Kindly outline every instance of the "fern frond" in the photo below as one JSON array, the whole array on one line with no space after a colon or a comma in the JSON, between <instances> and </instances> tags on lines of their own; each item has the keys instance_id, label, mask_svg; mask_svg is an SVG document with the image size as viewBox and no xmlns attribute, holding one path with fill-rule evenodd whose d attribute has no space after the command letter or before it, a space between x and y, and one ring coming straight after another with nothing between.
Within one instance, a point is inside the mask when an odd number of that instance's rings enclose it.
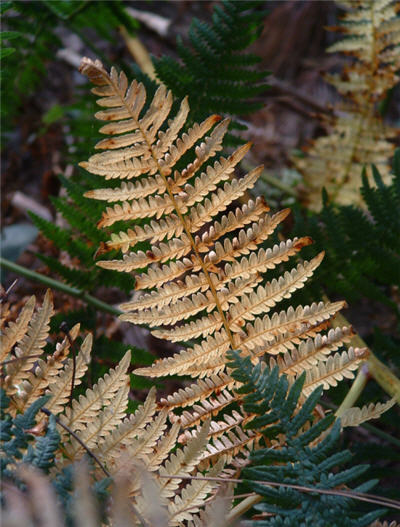
<instances>
[{"instance_id":1,"label":"fern frond","mask_svg":"<svg viewBox=\"0 0 400 527\"><path fill-rule=\"evenodd\" d=\"M179 417L179 421L184 428L192 427L203 421L216 416L226 407L237 400L237 397L224 386L224 390L213 397L205 398L206 394L202 393L200 398L199 396L200 403L192 405L191 412L185 411ZM216 423L211 420L211 431Z\"/></svg>"},{"instance_id":2,"label":"fern frond","mask_svg":"<svg viewBox=\"0 0 400 527\"><path fill-rule=\"evenodd\" d=\"M54 414L56 415L63 411L69 397L71 387L73 371L73 360L68 358L63 370L59 372L57 376L50 381L46 394L51 396L51 397L47 404L47 408ZM74 387L78 386L82 381L82 377L86 372L90 363L90 357L92 345L92 337L89 333L85 338L77 355L76 360L75 368Z\"/></svg>"},{"instance_id":3,"label":"fern frond","mask_svg":"<svg viewBox=\"0 0 400 527\"><path fill-rule=\"evenodd\" d=\"M208 480L194 480L183 489L181 495L175 496L174 500L169 503L168 510L171 525L178 525L185 521L190 521L193 517L193 515L199 512L201 507L204 503L205 498L218 486L218 482L210 480L211 478L215 478L219 476L224 464L224 460L222 457L207 473Z\"/></svg>"},{"instance_id":4,"label":"fern frond","mask_svg":"<svg viewBox=\"0 0 400 527\"><path fill-rule=\"evenodd\" d=\"M99 226L105 226L121 220L127 223L127 230L111 236L110 247L123 249L123 258L98 262L102 268L128 272L140 270L136 288L145 290L121 306L126 311L120 319L153 327L153 335L175 342L192 340L191 346L150 366L136 370L136 374L154 377L178 374L198 378L198 382L160 402L163 411L188 408L179 416L172 414L170 420L187 428L180 439L189 441L185 449L165 462L160 461L160 474L181 474L183 459L186 455L184 474L189 474L196 466L207 467L223 456L228 461L243 467L251 449L258 445L263 435L257 432L245 433L241 427L248 419L248 414L218 417L231 403L240 403L240 397L230 391L239 385L230 378L227 354L231 349L240 349L255 362L257 356L290 353L294 379L303 371L309 372L302 398L315 386L330 387L345 377L351 377L363 354L352 350L330 357L330 353L338 349L350 338L351 330L341 329L324 336L319 334L329 326L330 319L344 306L343 302L314 304L274 313L275 306L303 287L323 260L324 252L284 273L275 272L275 278L265 282L261 274L278 267L312 242L308 237L284 241L269 248L262 246L287 216L287 209L270 216L263 200L251 201L234 211L226 211L258 178L260 167L241 177L234 176L234 168L250 147L246 144L227 157L211 160L220 149L228 122L212 116L179 137L187 113L185 100L170 132L169 114L171 98L164 87L159 88L147 111L144 110L145 90L136 80L129 85L125 76L112 69L109 75L100 63L84 59L80 70L95 83L94 92L107 109L96 116L110 121L101 131L112 135L111 142L103 141L98 146L105 150L82 165L89 171L111 179L122 179L122 186L95 190L89 195L99 200L116 202L104 212ZM150 467L151 454L164 430L165 419L160 416L142 434L133 434L127 449L131 456L139 456L146 467ZM160 483L165 499L173 495L180 484L178 479ZM148 179L153 189L162 188L160 194L143 194ZM192 427L211 420L212 424L200 429ZM148 249L135 245L144 241L149 242ZM136 178L135 183L125 183L126 178ZM195 455L186 449L195 444ZM131 489L136 492L137 481ZM289 369L289 357L285 357Z\"/></svg>"},{"instance_id":5,"label":"fern frond","mask_svg":"<svg viewBox=\"0 0 400 527\"><path fill-rule=\"evenodd\" d=\"M315 336L327 327L332 313L335 313L343 307L343 303L336 303L336 307L332 309L331 305L325 305L321 302L318 307L315 303L311 308L317 308L314 312L310 310L311 319L314 320L318 317L323 322L309 325L308 320L304 320L304 324L293 319L294 310L290 308L287 313L290 317L289 320L281 324L279 318L283 316L283 320L286 320L286 313L274 313L273 318L278 330L274 333L274 327L271 328L268 315L262 321L267 324L267 328L272 330L272 339L268 335L268 331L262 339L268 343L254 347L251 341L254 335L257 340L259 335L252 334L251 329L252 326L248 324L246 327L249 331L248 336L242 335L238 333L235 336L236 347L248 347L250 350L255 349L250 353L257 357L269 354L275 355L279 353L284 353L288 349L292 349L304 339ZM190 372L192 376L202 375L206 376L215 371L221 371L224 367L226 360L224 356L219 356L217 347L209 346L210 357L206 363L198 361L199 365L191 368ZM201 349L196 348L196 357L201 358ZM226 344L228 340L225 338L219 345ZM296 311L301 313L302 308L299 306ZM154 364L154 368L158 368L157 360ZM147 375L151 375L151 369L149 369Z\"/></svg>"},{"instance_id":6,"label":"fern frond","mask_svg":"<svg viewBox=\"0 0 400 527\"><path fill-rule=\"evenodd\" d=\"M255 55L248 52L248 48L261 32L264 13L256 9L262 5L258 2L241 2L225 0L222 4L215 6L210 25L193 18L189 33L189 46L178 40L177 50L180 58L180 62L167 56L153 60L157 76L177 97L182 98L189 94L192 118L197 121L214 112L222 112L234 115L244 115L261 107L253 98L267 88L264 82L267 72L256 71L255 66L260 59ZM228 135L227 142L236 144L241 141L236 136ZM235 121L231 127L239 129L244 127Z\"/></svg>"},{"instance_id":7,"label":"fern frond","mask_svg":"<svg viewBox=\"0 0 400 527\"><path fill-rule=\"evenodd\" d=\"M294 233L308 231L315 241L315 246L305 248L305 256L311 257L322 248L326 249L326 257L315 285L307 296L311 298L323 288L328 296L338 294L345 297L350 302L355 302L364 296L388 307L397 319L400 314L399 307L391 293L393 287L400 287L400 218L398 212L400 205L400 151L396 150L393 163L393 179L389 186L384 183L377 168L372 165L372 171L376 185L374 188L362 174L363 184L359 191L363 198L365 209L353 206L335 206L331 204L325 204L319 216L310 216L303 222L303 217L297 214ZM392 353L390 359L397 366L396 353ZM385 345L379 345L379 351L385 353Z\"/></svg>"},{"instance_id":8,"label":"fern frond","mask_svg":"<svg viewBox=\"0 0 400 527\"><path fill-rule=\"evenodd\" d=\"M261 346L265 353L276 355L286 351L286 349L293 349L294 344L298 344L302 341L300 340L319 332L322 328L323 324L338 312L346 304L343 302L338 302L327 304L321 302L318 304L315 303L310 306L298 306L295 311L293 307L289 307L287 311L283 311L279 313L275 312L271 317L267 315L261 319L259 318L255 320L254 325L250 323L246 325L246 336L241 337L237 344L247 350L257 349L255 353L259 357Z\"/></svg>"},{"instance_id":9,"label":"fern frond","mask_svg":"<svg viewBox=\"0 0 400 527\"><path fill-rule=\"evenodd\" d=\"M19 385L24 388L7 396L2 388L0 411L2 436L1 453L2 474L15 480L19 463L30 464L48 472L55 478L54 486L61 495L61 500L68 503L71 487L71 462L79 461L89 448L100 467L116 478L126 470L127 460L133 459L138 469L151 472L155 490L169 512L165 517L169 526L181 525L181 521L191 520L219 482L206 479L187 483L185 477L200 473L200 465L208 441L209 427L208 422L184 447L176 449L180 426L178 422L170 426L167 421L168 409L157 410L154 387L150 392L145 402L133 415L127 416L129 385L128 367L130 363L130 352L126 353L118 365L105 374L93 387L89 388L69 405L73 366L71 359L66 359L69 348L78 335L80 325L76 325L69 333L68 338L56 346L55 352L36 364L28 374L27 380ZM43 306L31 321L39 323L36 334L31 333L29 324L25 324L24 332L19 343L26 341L33 350L43 342L43 328L47 322L47 314L51 309L50 295L47 293ZM134 500L134 507L144 517L148 518L148 503L144 498L145 489L140 487L143 478L132 475L126 485L127 496ZM75 362L75 386L79 385L88 365L92 341L89 334L84 340ZM224 458L220 457L217 463L208 471L211 478L218 476L224 465ZM19 317L7 339L22 331L24 317ZM40 418L37 413L42 409L49 419ZM13 416L20 407L24 412ZM34 402L29 407L27 403L31 398ZM47 395L39 397L45 390ZM100 479L95 485L101 485Z\"/></svg>"},{"instance_id":10,"label":"fern frond","mask_svg":"<svg viewBox=\"0 0 400 527\"><path fill-rule=\"evenodd\" d=\"M119 425L126 414L128 399L129 386L127 385L121 387L115 396L110 402L110 406L100 410L94 419L89 420L85 423L86 427L81 433L79 437L88 448L94 448L108 436L110 435L115 428ZM71 444L64 447L65 453L69 459L73 460L78 458L78 454L84 453L83 447L72 437Z\"/></svg>"},{"instance_id":11,"label":"fern frond","mask_svg":"<svg viewBox=\"0 0 400 527\"><path fill-rule=\"evenodd\" d=\"M176 444L179 431L179 423L174 423L167 433L161 438L153 452L150 458L148 458L148 469L153 470L159 467L164 460L165 460Z\"/></svg>"},{"instance_id":12,"label":"fern frond","mask_svg":"<svg viewBox=\"0 0 400 527\"><path fill-rule=\"evenodd\" d=\"M167 413L162 411L161 411L146 428L136 439L130 442L127 448L127 455L133 459L142 459L146 465L152 465L153 470L158 468L156 461L152 458L152 454L155 449L157 442L164 434L167 435L166 431L167 425ZM172 436L175 436L175 430L172 431ZM159 459L158 463L165 460ZM161 458L159 454L157 458Z\"/></svg>"},{"instance_id":13,"label":"fern frond","mask_svg":"<svg viewBox=\"0 0 400 527\"><path fill-rule=\"evenodd\" d=\"M211 375L209 378L201 379L196 383L189 386L184 389L179 390L173 394L161 399L159 403L161 407L171 409L177 406L182 407L193 404L203 398L207 398L214 392L216 392L226 387L229 388L235 383L228 374L223 373L219 375Z\"/></svg>"},{"instance_id":14,"label":"fern frond","mask_svg":"<svg viewBox=\"0 0 400 527\"><path fill-rule=\"evenodd\" d=\"M27 331L28 325L31 320L35 306L36 301L34 296L32 296L25 305L15 322L11 321L7 327L2 330L2 334L0 335L1 353L0 358L2 363L3 362L12 349L16 342L20 341Z\"/></svg>"},{"instance_id":15,"label":"fern frond","mask_svg":"<svg viewBox=\"0 0 400 527\"><path fill-rule=\"evenodd\" d=\"M6 371L5 384L7 392L12 395L18 392L19 388L19 384L29 376L29 371L33 364L37 360L37 355L41 355L49 333L49 322L53 312L52 296L49 289L45 296L42 307L40 308L29 322L26 333L25 331L15 350L15 356L16 360L10 363L6 367ZM8 343L12 342L24 329L26 317L31 311L32 305L32 299L28 303L28 308L22 317L21 322L17 321L17 325L13 329L15 330L13 335L8 339Z\"/></svg>"},{"instance_id":16,"label":"fern frond","mask_svg":"<svg viewBox=\"0 0 400 527\"><path fill-rule=\"evenodd\" d=\"M366 514L353 510L349 514L350 501L334 494L322 496L298 492L301 486L325 489L333 489L347 485L364 473L367 467L358 465L343 471L330 472L337 465L345 463L352 457L348 451L332 453L335 444L338 440L340 431L340 421L333 424L334 416L329 416L317 421L312 416L322 391L322 386L314 390L305 401L301 399L304 392L303 384L305 379L304 372L290 387L286 375L280 375L277 368L270 370L266 365L259 362L254 366L248 357L242 358L238 352L233 352L230 365L233 369L232 376L243 385L238 390L244 396L244 410L255 417L245 426L257 432L261 430L266 446L250 454L251 465L242 470L248 486L262 497L262 502L256 506L260 512L267 513L266 518L253 522L257 525L292 525L304 523L304 525L324 525L329 524L336 527L343 525L367 525L381 514L381 510ZM260 481L288 482L298 488L273 487L261 484ZM354 489L366 491L374 485L375 481L369 481ZM285 437L284 444L279 443L279 437Z\"/></svg>"},{"instance_id":17,"label":"fern frond","mask_svg":"<svg viewBox=\"0 0 400 527\"><path fill-rule=\"evenodd\" d=\"M117 429L112 432L97 448L97 452L102 458L107 459L120 455L119 449L125 447L132 442L133 438L142 432L152 419L156 411L155 392L154 386L150 391L143 405L139 407L133 415L131 415L121 422Z\"/></svg>"},{"instance_id":18,"label":"fern frond","mask_svg":"<svg viewBox=\"0 0 400 527\"><path fill-rule=\"evenodd\" d=\"M25 381L23 381L18 399L18 408L21 412L37 398L42 395L54 378L64 366L64 361L70 350L70 344L74 342L79 333L80 325L76 324L69 332L69 338L65 337L62 343L56 345L56 351L51 355L46 358L46 360L38 359L33 369Z\"/></svg>"},{"instance_id":19,"label":"fern frond","mask_svg":"<svg viewBox=\"0 0 400 527\"><path fill-rule=\"evenodd\" d=\"M180 484L180 480L176 478L171 478L167 476L186 476L190 474L200 461L202 451L206 445L209 427L209 422L206 422L202 427L197 435L190 440L184 448L180 449L175 453L172 453L169 458L160 469L159 474L164 477L160 480L161 496L165 498L171 497Z\"/></svg>"},{"instance_id":20,"label":"fern frond","mask_svg":"<svg viewBox=\"0 0 400 527\"><path fill-rule=\"evenodd\" d=\"M354 374L353 371L357 369L360 363L360 359L366 356L366 349L350 348L346 351L329 356L327 360L319 363L311 369L306 371L306 379L304 384L303 391L306 396L310 394L316 387L322 385L324 389L328 389L332 386L336 386L338 381L342 380L344 378L354 378Z\"/></svg>"},{"instance_id":21,"label":"fern frond","mask_svg":"<svg viewBox=\"0 0 400 527\"><path fill-rule=\"evenodd\" d=\"M396 403L396 399L392 399L385 403L371 403L361 408L356 407L348 408L340 417L342 427L358 426L364 422L368 421L372 419L376 419L380 417L383 413L390 409Z\"/></svg>"},{"instance_id":22,"label":"fern frond","mask_svg":"<svg viewBox=\"0 0 400 527\"><path fill-rule=\"evenodd\" d=\"M201 468L207 468L217 460L224 456L227 464L232 462L239 467L244 464L245 464L251 450L256 449L257 446L262 437L261 433L250 431L245 431L239 426L229 430L219 437L217 437L207 444L207 452L204 453L201 460Z\"/></svg>"},{"instance_id":23,"label":"fern frond","mask_svg":"<svg viewBox=\"0 0 400 527\"><path fill-rule=\"evenodd\" d=\"M396 2L377 1L367 3L359 1L350 4L343 18L343 25L334 29L343 32L346 37L328 48L328 52L343 52L356 58L340 74L327 76L327 80L346 98L339 116L334 119L329 135L317 139L308 149L305 159L293 161L304 176L305 183L308 187L308 204L314 210L320 210L322 205L321 192L324 187L331 201L345 205L363 205L358 189L361 184L360 173L365 164L372 163L378 166L385 184L390 181L388 160L393 156L395 146L391 140L398 135L398 130L385 125L379 112L378 104L399 80L398 67L400 59L399 46L399 36L400 26L397 14ZM369 171L368 178L370 183L375 184Z\"/></svg>"},{"instance_id":24,"label":"fern frond","mask_svg":"<svg viewBox=\"0 0 400 527\"><path fill-rule=\"evenodd\" d=\"M331 353L341 347L344 342L349 342L354 334L353 330L347 327L339 328L329 330L327 335L322 336L319 334L315 339L311 339L301 342L299 346L290 352L289 351L275 359L271 358L270 363L271 370L276 364L279 368L280 372L290 375L300 374L305 370L321 361L328 360Z\"/></svg>"},{"instance_id":25,"label":"fern frond","mask_svg":"<svg viewBox=\"0 0 400 527\"><path fill-rule=\"evenodd\" d=\"M217 438L224 435L231 430L235 428L239 428L243 429L243 425L250 418L233 409L231 414L225 414L221 415L222 419L217 421L211 420L210 424L209 439ZM197 431L189 429L193 426L197 426L202 421L209 419L214 415L220 414L220 409L217 408L215 411L209 409L204 411L202 415L200 411L194 412L191 416L188 412L180 418L180 422L185 429L178 439L180 443L186 443ZM238 400L238 395L233 395L229 403ZM207 406L209 405L204 405L204 410Z\"/></svg>"},{"instance_id":26,"label":"fern frond","mask_svg":"<svg viewBox=\"0 0 400 527\"><path fill-rule=\"evenodd\" d=\"M188 527L229 527L230 520L228 514L232 506L231 497L233 500L233 491L232 484L228 485L220 486L212 500L207 503L205 509L193 517L191 522L189 522Z\"/></svg>"},{"instance_id":27,"label":"fern frond","mask_svg":"<svg viewBox=\"0 0 400 527\"><path fill-rule=\"evenodd\" d=\"M111 369L109 373L106 373L92 389L88 389L85 394L80 396L78 400L74 400L71 408L66 410L65 415L65 420L69 427L75 431L84 429L95 417L98 411L104 406L110 403L123 386L129 384L129 378L126 372L130 363L131 353L126 351L126 353L115 369Z\"/></svg>"}]
</instances>

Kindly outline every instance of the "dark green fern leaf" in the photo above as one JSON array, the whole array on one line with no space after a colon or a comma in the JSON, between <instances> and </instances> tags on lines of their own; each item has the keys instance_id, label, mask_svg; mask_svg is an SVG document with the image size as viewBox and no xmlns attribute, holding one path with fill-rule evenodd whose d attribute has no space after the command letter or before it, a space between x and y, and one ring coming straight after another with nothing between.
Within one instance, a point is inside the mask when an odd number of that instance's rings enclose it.
<instances>
[{"instance_id":1,"label":"dark green fern leaf","mask_svg":"<svg viewBox=\"0 0 400 527\"><path fill-rule=\"evenodd\" d=\"M1 461L0 466L3 477L13 477L13 469L17 463L25 461L23 451L28 449L27 459L34 456L34 450L32 446L36 439L29 431L34 426L36 415L49 399L49 396L43 396L38 399L26 410L24 414L19 414L13 419L7 411L9 401L3 390L1 390L2 406L7 404L7 408L2 408L1 417L1 428L0 457ZM52 434L51 445L54 446L54 437ZM57 443L53 451L58 447L59 437Z\"/></svg>"},{"instance_id":2,"label":"dark green fern leaf","mask_svg":"<svg viewBox=\"0 0 400 527\"><path fill-rule=\"evenodd\" d=\"M333 490L360 478L368 468L364 465L354 466L349 469L331 472L338 466L349 462L352 456L348 451L335 452L340 434L340 422L333 415L327 416L317 422L313 422L313 413L320 397L322 391L319 387L299 406L301 392L305 379L305 374L301 375L290 388L286 375L279 375L278 368L271 370L260 362L254 367L249 357L242 358L238 352L233 352L230 365L233 369L232 376L244 385L237 391L245 394L243 407L247 413L255 416L245 427L262 432L268 446L270 440L277 440L280 433L285 439L285 445L281 447L266 447L255 451L250 455L251 465L243 470L243 476L249 488L263 497L263 501L254 507L260 512L268 514L265 519L253 522L253 526L280 526L295 527L299 526L326 527L360 527L369 525L372 521L381 515L383 511L364 512L358 511L356 503L349 498L332 494L302 492L297 489L282 486L272 487L261 482L283 483L327 490ZM356 492L365 492L375 485L377 481L367 481L355 488Z\"/></svg>"},{"instance_id":3,"label":"dark green fern leaf","mask_svg":"<svg viewBox=\"0 0 400 527\"><path fill-rule=\"evenodd\" d=\"M28 450L21 461L24 463L28 463L46 472L46 474L53 465L54 467L55 453L59 446L60 436L56 428L56 422L55 418L52 414L49 419L47 430L45 435L37 438L34 445L30 444Z\"/></svg>"},{"instance_id":4,"label":"dark green fern leaf","mask_svg":"<svg viewBox=\"0 0 400 527\"><path fill-rule=\"evenodd\" d=\"M130 276L112 271L105 271L95 265L97 247L108 240L108 235L95 227L99 216L97 204L91 207L87 202L93 202L81 196L85 188L61 176L61 180L71 198L52 198L52 202L57 212L59 212L68 223L70 228L60 227L30 212L31 219L45 237L51 241L58 250L65 251L69 254L74 266L66 266L55 257L39 254L38 258L46 264L51 271L62 277L64 281L73 286L88 292L93 292L100 286L115 287L127 293L133 289L134 281ZM109 252L109 258L115 257L116 251Z\"/></svg>"},{"instance_id":5,"label":"dark green fern leaf","mask_svg":"<svg viewBox=\"0 0 400 527\"><path fill-rule=\"evenodd\" d=\"M235 117L248 114L261 108L264 104L255 100L256 96L264 92L267 87L264 81L268 73L264 71L258 71L253 67L261 60L257 56L246 51L261 33L265 12L256 10L263 4L257 1L240 1L224 0L221 5L215 5L211 25L193 18L189 33L190 48L178 38L177 47L180 62L166 56L154 60L157 76L179 99L189 95L192 121L200 121L211 113L223 113ZM246 128L234 119L232 128L244 129ZM232 143L240 142L238 137L230 135L228 140Z\"/></svg>"},{"instance_id":6,"label":"dark green fern leaf","mask_svg":"<svg viewBox=\"0 0 400 527\"><path fill-rule=\"evenodd\" d=\"M305 216L297 210L294 233L308 232L315 241L314 245L305 249L304 253L308 257L324 249L326 254L323 268L318 272L318 282L314 282L314 288L310 294L325 291L330 295L344 296L350 302L358 300L364 296L380 302L390 307L400 321L400 309L391 295L392 286L400 288L400 150L396 150L393 169L393 179L390 185L384 184L376 167L372 167L377 186L373 189L364 176L361 191L368 211L352 206L336 206L325 203L320 215Z\"/></svg>"}]
</instances>

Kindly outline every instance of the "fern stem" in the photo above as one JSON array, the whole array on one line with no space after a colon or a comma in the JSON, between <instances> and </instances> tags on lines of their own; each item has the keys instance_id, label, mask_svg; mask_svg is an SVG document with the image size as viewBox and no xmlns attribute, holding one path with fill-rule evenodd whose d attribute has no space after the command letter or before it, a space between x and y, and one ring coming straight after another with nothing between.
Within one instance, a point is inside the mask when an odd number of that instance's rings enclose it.
<instances>
[{"instance_id":1,"label":"fern stem","mask_svg":"<svg viewBox=\"0 0 400 527\"><path fill-rule=\"evenodd\" d=\"M364 341L357 333L350 341L350 345L356 347L368 349L368 358L366 362L368 366L368 372L381 387L390 397L395 398L397 403L400 404L400 381L388 366L387 366L377 358ZM344 325L348 326L351 325L347 319L340 313L338 313L332 323L332 327L339 327ZM329 301L328 297L324 295L324 301Z\"/></svg>"},{"instance_id":2,"label":"fern stem","mask_svg":"<svg viewBox=\"0 0 400 527\"><path fill-rule=\"evenodd\" d=\"M400 381L388 367L382 362L371 352L367 362L368 362L369 370L371 374L375 380L390 396L395 398L397 403L400 404Z\"/></svg>"},{"instance_id":3,"label":"fern stem","mask_svg":"<svg viewBox=\"0 0 400 527\"><path fill-rule=\"evenodd\" d=\"M232 523L240 518L246 512L263 499L261 495L254 495L248 497L239 503L233 508L230 511L226 517L227 522Z\"/></svg>"},{"instance_id":4,"label":"fern stem","mask_svg":"<svg viewBox=\"0 0 400 527\"><path fill-rule=\"evenodd\" d=\"M367 422L365 422L358 425L361 427L384 440L400 448L400 440L375 426ZM335 411L338 407L332 403L322 400L321 399L320 403L323 407L328 408Z\"/></svg>"},{"instance_id":5,"label":"fern stem","mask_svg":"<svg viewBox=\"0 0 400 527\"><path fill-rule=\"evenodd\" d=\"M245 484L249 482L277 488L281 487L301 491L299 492L315 493L340 496L366 502L373 503L383 506L395 509L400 510L400 501L395 499L387 498L374 494L359 492L352 490L343 490L340 488L329 488L325 489L314 486L291 484L283 482L264 480L254 480L233 478L201 476L187 476L163 474L158 476L161 478L170 479L212 481L226 483L230 482L236 484L243 483ZM263 499L261 495L248 497L254 500L253 504Z\"/></svg>"},{"instance_id":6,"label":"fern stem","mask_svg":"<svg viewBox=\"0 0 400 527\"><path fill-rule=\"evenodd\" d=\"M55 420L57 424L58 424L68 432L85 450L90 457L97 463L107 477L111 478L112 477L110 473L103 464L100 460L89 448L73 430L68 426L61 421L58 416L55 415L48 409L42 406L41 411L48 417L52 416Z\"/></svg>"},{"instance_id":7,"label":"fern stem","mask_svg":"<svg viewBox=\"0 0 400 527\"><path fill-rule=\"evenodd\" d=\"M235 348L234 339L228 322L218 297L216 289L211 279L210 274L201 257L191 232L188 226L172 191L166 175L160 165L159 160L154 151L153 145L149 140L141 125L140 121L134 115L131 108L127 103L125 99L125 94L121 92L119 87L111 78L107 73L106 81L113 87L115 93L118 93L121 101L121 106L125 107L132 120L136 122L137 127L140 132L157 167L158 172L161 176L164 182L170 200L189 240L193 251L199 263L208 283L211 292L214 298L215 303L231 346L233 351Z\"/></svg>"},{"instance_id":8,"label":"fern stem","mask_svg":"<svg viewBox=\"0 0 400 527\"><path fill-rule=\"evenodd\" d=\"M117 308L106 303L98 299L86 292L49 277L28 269L4 258L0 256L0 267L4 268L33 281L41 283L54 289L65 293L69 295L80 299L99 310L109 313L116 316L120 315L123 312Z\"/></svg>"},{"instance_id":9,"label":"fern stem","mask_svg":"<svg viewBox=\"0 0 400 527\"><path fill-rule=\"evenodd\" d=\"M363 363L360 367L357 374L356 378L352 384L351 388L335 413L336 417L341 417L345 411L354 406L354 405L364 389L368 381L369 377L368 363Z\"/></svg>"}]
</instances>

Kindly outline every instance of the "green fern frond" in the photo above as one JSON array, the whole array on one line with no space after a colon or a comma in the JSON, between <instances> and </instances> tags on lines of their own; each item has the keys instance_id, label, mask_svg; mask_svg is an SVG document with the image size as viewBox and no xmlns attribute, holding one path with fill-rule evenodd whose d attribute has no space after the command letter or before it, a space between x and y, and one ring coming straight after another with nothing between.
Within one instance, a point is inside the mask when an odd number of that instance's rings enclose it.
<instances>
[{"instance_id":1,"label":"green fern frond","mask_svg":"<svg viewBox=\"0 0 400 527\"><path fill-rule=\"evenodd\" d=\"M262 108L263 104L254 98L266 90L265 78L268 73L264 71L257 71L254 67L261 59L254 54L245 51L257 39L261 32L263 19L266 13L256 9L262 7L262 2L254 1L240 1L224 0L221 5L215 5L211 25L193 18L189 33L190 48L179 37L177 46L180 62L166 56L154 60L157 77L172 91L175 97L183 98L188 94L190 104L192 121L199 121L214 112L228 114L233 116L244 115ZM238 137L229 135L229 143L240 143ZM245 129L245 127L234 120L232 128Z\"/></svg>"},{"instance_id":2,"label":"green fern frond","mask_svg":"<svg viewBox=\"0 0 400 527\"><path fill-rule=\"evenodd\" d=\"M279 375L278 367L271 370L264 364L258 363L254 366L249 357L242 358L239 352L231 352L232 377L244 384L237 391L244 395L243 407L247 413L255 416L244 428L263 433L266 446L250 454L251 466L243 469L246 486L264 498L255 508L266 515L264 519L253 522L253 526L296 526L300 525L318 527L367 526L383 513L379 510L368 513L359 512L350 499L332 494L305 493L297 489L282 486L274 487L268 486L268 481L318 489L331 490L348 484L364 474L368 466L354 466L346 470L332 472L333 468L348 462L352 458L349 451L334 452L340 433L340 422L332 414L316 422L312 415L321 394L321 387L317 388L299 407L301 391L306 377L303 373L290 387L286 375ZM353 490L365 492L375 485L377 481L367 481ZM279 446L279 436L285 437L285 446Z\"/></svg>"},{"instance_id":3,"label":"green fern frond","mask_svg":"<svg viewBox=\"0 0 400 527\"><path fill-rule=\"evenodd\" d=\"M8 467L15 464L18 460L24 460L24 453L29 446L31 447L27 460L33 464L35 461L39 463L50 463L51 456L59 446L59 436L57 440L55 434L57 433L54 428L49 431L49 437L44 436L42 441L39 445L39 451L32 450L32 440L34 440L34 436L28 432L35 426L36 417L41 408L46 404L51 396L43 396L37 399L23 414L19 414L12 418L8 410L9 399L2 387L0 389L0 395L3 402L3 406L1 414L1 432L0 455L2 472L4 476L8 476L12 473Z\"/></svg>"},{"instance_id":4,"label":"green fern frond","mask_svg":"<svg viewBox=\"0 0 400 527\"><path fill-rule=\"evenodd\" d=\"M294 232L308 232L315 241L315 246L305 248L304 252L309 258L323 247L326 251L325 265L314 284L329 293L343 295L348 301L355 301L364 296L380 302L390 307L396 316L400 317L399 307L391 294L391 288L400 286L400 148L395 153L393 168L393 178L390 184L383 183L377 168L372 166L376 186L372 187L367 178L363 178L361 190L367 212L355 206L335 206L331 204L325 204L320 214L304 217L297 211Z\"/></svg>"}]
</instances>

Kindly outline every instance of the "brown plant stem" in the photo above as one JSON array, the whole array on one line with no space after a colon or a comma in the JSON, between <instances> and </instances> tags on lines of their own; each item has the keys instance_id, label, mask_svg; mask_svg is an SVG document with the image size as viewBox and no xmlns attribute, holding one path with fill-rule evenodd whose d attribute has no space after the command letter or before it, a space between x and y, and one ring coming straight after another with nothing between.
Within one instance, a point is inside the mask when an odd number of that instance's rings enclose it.
<instances>
[{"instance_id":1,"label":"brown plant stem","mask_svg":"<svg viewBox=\"0 0 400 527\"><path fill-rule=\"evenodd\" d=\"M65 321L63 321L60 326L60 330L65 334L68 340L70 347L72 355L72 370L71 383L69 399L69 405L72 411L73 396L73 392L75 384L76 370L76 353L74 343L71 338L68 327Z\"/></svg>"},{"instance_id":2,"label":"brown plant stem","mask_svg":"<svg viewBox=\"0 0 400 527\"><path fill-rule=\"evenodd\" d=\"M357 333L350 341L350 345L354 347L365 348L368 350L368 358L364 364L367 364L368 372L374 379L391 398L395 398L397 403L400 404L400 381L390 369L389 367L379 360L369 348L363 339ZM332 327L340 327L344 325L349 326L351 325L347 319L340 313L338 313L332 322ZM360 383L359 387L353 391L352 397L358 398L362 391L363 387L361 383ZM328 297L325 294L323 297L324 301L329 301Z\"/></svg>"},{"instance_id":3,"label":"brown plant stem","mask_svg":"<svg viewBox=\"0 0 400 527\"><path fill-rule=\"evenodd\" d=\"M69 426L65 424L55 415L47 408L44 407L40 409L45 415L49 416L53 416L57 424L58 424L63 428L83 447L87 453L99 466L107 477L112 477L110 473L103 464L100 460L79 437Z\"/></svg>"}]
</instances>

